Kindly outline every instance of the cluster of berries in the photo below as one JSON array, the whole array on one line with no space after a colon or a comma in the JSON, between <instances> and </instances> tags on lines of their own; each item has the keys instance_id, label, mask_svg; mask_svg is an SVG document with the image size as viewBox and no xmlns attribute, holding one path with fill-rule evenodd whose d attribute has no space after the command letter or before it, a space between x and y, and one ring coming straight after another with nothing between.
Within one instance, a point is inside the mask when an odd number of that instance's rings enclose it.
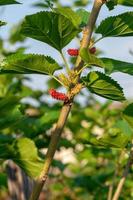
<instances>
[{"instance_id":1,"label":"cluster of berries","mask_svg":"<svg viewBox=\"0 0 133 200\"><path fill-rule=\"evenodd\" d=\"M67 95L63 93L59 92L58 93L55 89L51 89L50 88L49 93L52 97L52 98L66 102L68 102L69 99Z\"/></svg>"},{"instance_id":2,"label":"cluster of berries","mask_svg":"<svg viewBox=\"0 0 133 200\"><path fill-rule=\"evenodd\" d=\"M67 51L70 56L78 56L79 54L79 50L77 49L68 49L68 51ZM96 52L96 47L93 47L89 49L89 51L91 54L95 54Z\"/></svg>"},{"instance_id":3,"label":"cluster of berries","mask_svg":"<svg viewBox=\"0 0 133 200\"><path fill-rule=\"evenodd\" d=\"M52 98L66 102L68 102L69 99L67 95L63 93L59 92L58 93L55 89L51 89L50 88L49 93L52 97ZM68 49L68 51L67 51L70 56L78 56L79 54L79 50L77 49ZM96 53L96 49L97 48L93 47L89 49L89 51L91 54L95 54Z\"/></svg>"}]
</instances>

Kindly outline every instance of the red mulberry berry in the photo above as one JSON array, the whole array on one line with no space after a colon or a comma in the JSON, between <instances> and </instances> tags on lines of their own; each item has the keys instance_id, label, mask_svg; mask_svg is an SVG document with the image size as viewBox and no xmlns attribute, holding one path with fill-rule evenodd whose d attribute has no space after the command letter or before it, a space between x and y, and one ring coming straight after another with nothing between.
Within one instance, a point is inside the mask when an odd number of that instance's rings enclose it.
<instances>
[{"instance_id":1,"label":"red mulberry berry","mask_svg":"<svg viewBox=\"0 0 133 200\"><path fill-rule=\"evenodd\" d=\"M58 93L55 89L51 89L50 88L49 93L52 97L52 98L66 102L68 101L68 98L66 94L59 92Z\"/></svg>"},{"instance_id":2,"label":"red mulberry berry","mask_svg":"<svg viewBox=\"0 0 133 200\"><path fill-rule=\"evenodd\" d=\"M89 49L89 51L91 54L95 54L96 52L96 47L93 47Z\"/></svg>"},{"instance_id":3,"label":"red mulberry berry","mask_svg":"<svg viewBox=\"0 0 133 200\"><path fill-rule=\"evenodd\" d=\"M77 49L68 49L67 51L70 56L78 56L79 52L79 50Z\"/></svg>"}]
</instances>

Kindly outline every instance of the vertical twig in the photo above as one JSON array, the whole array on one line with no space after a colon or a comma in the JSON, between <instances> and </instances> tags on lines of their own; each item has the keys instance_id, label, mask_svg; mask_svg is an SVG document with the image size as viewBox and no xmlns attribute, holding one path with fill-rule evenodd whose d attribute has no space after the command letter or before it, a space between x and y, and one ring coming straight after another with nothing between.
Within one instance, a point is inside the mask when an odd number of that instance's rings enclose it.
<instances>
[{"instance_id":1,"label":"vertical twig","mask_svg":"<svg viewBox=\"0 0 133 200\"><path fill-rule=\"evenodd\" d=\"M120 196L122 190L127 177L131 166L133 163L133 149L132 147L130 153L129 158L124 171L122 177L119 182L113 197L112 200L118 200Z\"/></svg>"},{"instance_id":2,"label":"vertical twig","mask_svg":"<svg viewBox=\"0 0 133 200\"><path fill-rule=\"evenodd\" d=\"M120 156L119 154L117 158L116 156L115 165L115 170L112 180L112 182L109 187L108 196L107 200L112 200L113 193L115 184L116 177L117 177L120 170L121 160L122 160L125 153L123 150L120 152Z\"/></svg>"},{"instance_id":3,"label":"vertical twig","mask_svg":"<svg viewBox=\"0 0 133 200\"><path fill-rule=\"evenodd\" d=\"M112 183L109 187L108 195L107 200L111 200L112 199L113 189L113 185Z\"/></svg>"},{"instance_id":4,"label":"vertical twig","mask_svg":"<svg viewBox=\"0 0 133 200\"><path fill-rule=\"evenodd\" d=\"M52 134L51 139L46 156L46 157L43 169L39 177L37 178L35 186L33 189L30 200L37 200L39 197L41 191L46 181L48 175L49 169L51 165L55 152L57 148L58 143L62 132L67 120L71 107L72 102L65 104L64 105L61 110L59 118L55 129ZM94 3L93 8L90 15L88 23L86 27L83 32L83 38L81 44L81 48L86 47L89 45L91 38L92 34L95 24L97 18L102 5L104 4L103 0L95 0ZM80 57L79 55L76 62L76 65L77 69L81 69L83 67L84 63Z\"/></svg>"},{"instance_id":5,"label":"vertical twig","mask_svg":"<svg viewBox=\"0 0 133 200\"><path fill-rule=\"evenodd\" d=\"M82 38L80 49L85 48L87 48L89 46L91 39L95 24L101 8L102 6L105 2L104 0L95 0L94 3L89 19L86 27L84 28L83 33L83 40ZM76 64L76 68L77 70L82 68L83 64L83 62L80 56L80 54L77 58Z\"/></svg>"},{"instance_id":6,"label":"vertical twig","mask_svg":"<svg viewBox=\"0 0 133 200\"><path fill-rule=\"evenodd\" d=\"M35 188L34 186L33 191L31 195L30 200L36 200L38 199L41 192L42 188L46 181L48 175L49 169L51 165L55 152L57 148L57 147L60 137L61 134L65 124L68 116L71 109L71 103L67 104L64 104L60 113L60 115L55 129L52 133L51 139L46 156L45 162L44 165L43 170L42 170L40 175L36 181Z\"/></svg>"}]
</instances>

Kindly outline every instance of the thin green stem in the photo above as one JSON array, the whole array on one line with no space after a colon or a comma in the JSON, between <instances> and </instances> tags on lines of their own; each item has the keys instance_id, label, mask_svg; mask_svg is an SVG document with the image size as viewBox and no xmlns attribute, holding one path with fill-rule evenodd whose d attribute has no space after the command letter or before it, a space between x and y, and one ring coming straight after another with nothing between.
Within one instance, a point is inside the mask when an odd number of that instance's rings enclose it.
<instances>
[{"instance_id":1,"label":"thin green stem","mask_svg":"<svg viewBox=\"0 0 133 200\"><path fill-rule=\"evenodd\" d=\"M113 197L112 200L118 200L121 194L124 184L129 173L129 171L133 163L133 147L131 147L129 158L125 168L122 176L119 182Z\"/></svg>"},{"instance_id":2,"label":"thin green stem","mask_svg":"<svg viewBox=\"0 0 133 200\"><path fill-rule=\"evenodd\" d=\"M70 70L70 68L66 59L62 51L60 52L61 54L61 56L63 60L66 67L67 72L71 71Z\"/></svg>"},{"instance_id":3,"label":"thin green stem","mask_svg":"<svg viewBox=\"0 0 133 200\"><path fill-rule=\"evenodd\" d=\"M84 65L78 72L78 75L82 73L82 71L89 65L88 64Z\"/></svg>"},{"instance_id":4,"label":"thin green stem","mask_svg":"<svg viewBox=\"0 0 133 200\"><path fill-rule=\"evenodd\" d=\"M89 47L90 48L94 46L94 44L96 44L97 43L103 39L103 37L101 37L99 38L92 43Z\"/></svg>"},{"instance_id":5,"label":"thin green stem","mask_svg":"<svg viewBox=\"0 0 133 200\"><path fill-rule=\"evenodd\" d=\"M52 75L50 76L54 79L64 87L66 87L56 76Z\"/></svg>"}]
</instances>

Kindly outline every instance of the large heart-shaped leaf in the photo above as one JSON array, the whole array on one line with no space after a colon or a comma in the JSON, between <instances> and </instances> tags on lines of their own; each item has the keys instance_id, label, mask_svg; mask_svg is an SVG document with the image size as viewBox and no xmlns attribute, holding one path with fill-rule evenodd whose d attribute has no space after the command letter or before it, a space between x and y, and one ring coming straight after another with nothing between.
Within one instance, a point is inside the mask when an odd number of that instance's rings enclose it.
<instances>
[{"instance_id":1,"label":"large heart-shaped leaf","mask_svg":"<svg viewBox=\"0 0 133 200\"><path fill-rule=\"evenodd\" d=\"M123 112L123 118L129 123L132 128L133 128L133 103L132 103L128 105Z\"/></svg>"},{"instance_id":2,"label":"large heart-shaped leaf","mask_svg":"<svg viewBox=\"0 0 133 200\"><path fill-rule=\"evenodd\" d=\"M119 72L126 73L130 75L133 75L133 63L130 63L126 62L113 59L109 58L100 58L101 60L104 64L105 71L110 74L111 73L115 72Z\"/></svg>"},{"instance_id":3,"label":"large heart-shaped leaf","mask_svg":"<svg viewBox=\"0 0 133 200\"><path fill-rule=\"evenodd\" d=\"M40 173L43 167L43 161L38 155L37 149L33 141L27 138L22 138L17 140L13 143L12 148L13 148L11 157L10 158L24 170L29 176L33 177L37 177Z\"/></svg>"},{"instance_id":4,"label":"large heart-shaped leaf","mask_svg":"<svg viewBox=\"0 0 133 200\"><path fill-rule=\"evenodd\" d=\"M21 4L17 1L13 0L0 0L0 7L2 5L15 4Z\"/></svg>"},{"instance_id":5,"label":"large heart-shaped leaf","mask_svg":"<svg viewBox=\"0 0 133 200\"><path fill-rule=\"evenodd\" d=\"M54 73L57 69L58 70L62 68L55 62L55 60L50 57L42 55L28 54L16 54L12 55L3 60L0 67L0 73L7 73L11 72L14 73L31 74L35 73L40 74L45 74L49 75Z\"/></svg>"},{"instance_id":6,"label":"large heart-shaped leaf","mask_svg":"<svg viewBox=\"0 0 133 200\"><path fill-rule=\"evenodd\" d=\"M133 36L133 12L127 12L116 16L106 18L106 19L101 22L100 26L96 29L96 33L102 34L103 39L105 37L117 37L122 36L120 37L127 36Z\"/></svg>"},{"instance_id":7,"label":"large heart-shaped leaf","mask_svg":"<svg viewBox=\"0 0 133 200\"><path fill-rule=\"evenodd\" d=\"M35 14L27 16L26 17L24 22L22 25L21 33L26 36L43 42L48 44L53 47L59 51L61 51L63 47L64 47L76 36L79 31L71 21L67 18L60 14L52 12L40 12Z\"/></svg>"},{"instance_id":8,"label":"large heart-shaped leaf","mask_svg":"<svg viewBox=\"0 0 133 200\"><path fill-rule=\"evenodd\" d=\"M120 101L125 100L124 93L123 95L123 90L117 82L110 77L105 75L106 74L100 73L102 72L92 71L94 72L90 72L87 76L82 78L82 81L84 84L90 91L91 92L108 99L111 99L116 101Z\"/></svg>"}]
</instances>

